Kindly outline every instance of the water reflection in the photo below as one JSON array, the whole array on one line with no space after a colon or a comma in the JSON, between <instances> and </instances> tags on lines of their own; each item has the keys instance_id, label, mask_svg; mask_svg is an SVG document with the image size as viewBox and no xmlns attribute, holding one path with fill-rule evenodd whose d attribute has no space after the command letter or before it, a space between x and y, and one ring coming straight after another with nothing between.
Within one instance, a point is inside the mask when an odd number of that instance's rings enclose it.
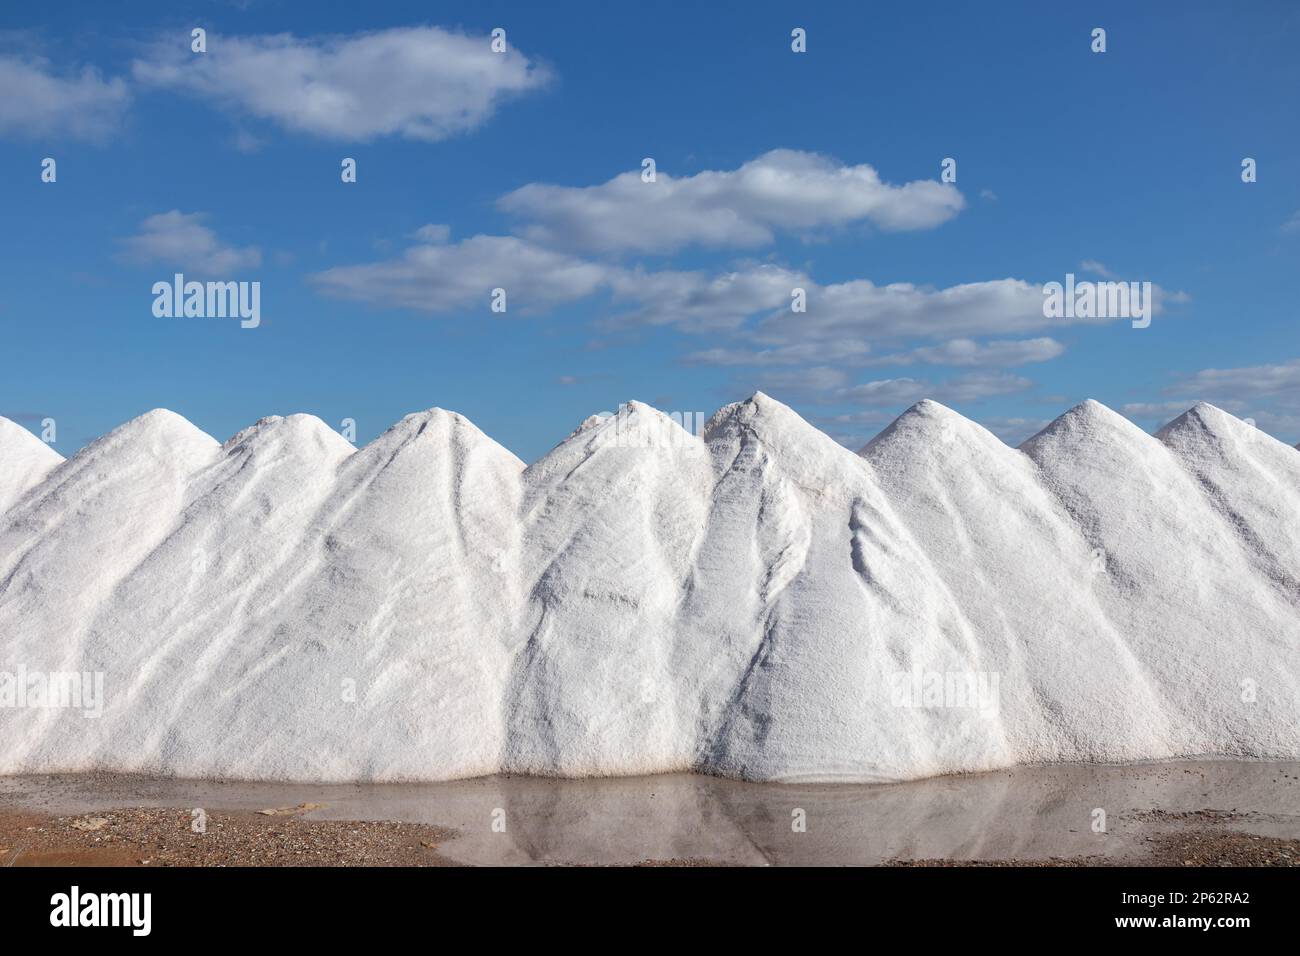
<instances>
[{"instance_id":1,"label":"water reflection","mask_svg":"<svg viewBox=\"0 0 1300 956\"><path fill-rule=\"evenodd\" d=\"M1175 814L1205 809L1235 811L1233 825L1266 835L1300 837L1300 763L1200 761L1121 766L1056 765L887 785L756 784L692 775L577 780L519 777L493 777L437 784L315 785L190 781L100 775L0 778L0 802L68 814L126 806L163 806L252 809L312 802L326 805L309 816L336 819L384 819L454 827L461 835L443 845L444 855L467 863L619 863L686 858L738 864L871 864L894 858L1030 859L1096 855L1123 857L1146 835L1178 825ZM1097 809L1105 810L1105 832L1094 830Z\"/></svg>"}]
</instances>

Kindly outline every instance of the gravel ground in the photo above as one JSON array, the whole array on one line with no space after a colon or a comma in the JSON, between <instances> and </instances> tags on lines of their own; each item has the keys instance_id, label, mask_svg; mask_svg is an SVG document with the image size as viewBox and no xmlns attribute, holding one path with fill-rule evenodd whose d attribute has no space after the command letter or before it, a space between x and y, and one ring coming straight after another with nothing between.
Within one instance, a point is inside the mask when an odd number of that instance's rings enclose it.
<instances>
[{"instance_id":1,"label":"gravel ground","mask_svg":"<svg viewBox=\"0 0 1300 956\"><path fill-rule=\"evenodd\" d=\"M1017 866L1076 867L1099 866L1144 866L1251 867L1300 866L1300 840L1279 839L1230 830L1190 829L1185 831L1144 838L1142 852L1131 858L1116 858L1095 856L1041 860L1006 859L1002 860L891 860L888 865L904 867L929 866L948 867Z\"/></svg>"},{"instance_id":2,"label":"gravel ground","mask_svg":"<svg viewBox=\"0 0 1300 956\"><path fill-rule=\"evenodd\" d=\"M126 808L72 817L54 817L41 814L0 811L0 865L215 866L454 866L437 853L439 843L455 835L449 830L415 824L314 820L301 817L311 806L293 808L269 808L263 811L207 812L205 833L194 833L190 810L162 808Z\"/></svg>"}]
</instances>

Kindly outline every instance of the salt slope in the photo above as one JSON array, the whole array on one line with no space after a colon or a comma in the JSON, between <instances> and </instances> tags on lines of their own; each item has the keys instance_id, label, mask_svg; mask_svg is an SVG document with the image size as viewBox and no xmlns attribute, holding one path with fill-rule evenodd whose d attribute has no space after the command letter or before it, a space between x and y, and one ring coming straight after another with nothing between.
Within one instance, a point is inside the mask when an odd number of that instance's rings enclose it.
<instances>
[{"instance_id":1,"label":"salt slope","mask_svg":"<svg viewBox=\"0 0 1300 956\"><path fill-rule=\"evenodd\" d=\"M0 771L105 769L272 779L439 779L505 771L583 775L695 769L760 779L898 779L1039 760L1159 757L1185 753L1298 754L1294 554L1272 517L1295 523L1275 485L1294 485L1294 462L1232 439L1245 424L1211 417L1217 431L1174 426L1152 439L1099 406L1081 405L1017 452L942 406L922 402L856 457L762 394L721 410L698 438L646 405L585 426L529 469L459 416L437 410L408 417L359 452L309 415L264 420L221 446L169 412L150 413L100 440L51 474L0 520L0 668L104 670L109 707L98 721L60 710L1 711ZM896 706L892 675L910 670L999 673L1002 683L997 712ZM1257 701L1244 703L1237 670L1257 681ZM1189 540L1183 578L1168 580Z\"/></svg>"},{"instance_id":2,"label":"salt slope","mask_svg":"<svg viewBox=\"0 0 1300 956\"><path fill-rule=\"evenodd\" d=\"M1295 450L1255 427L1211 405L1202 402L1161 429L1155 436L1167 445L1186 470L1201 487L1209 503L1247 544L1245 551L1264 575L1274 580L1286 593L1300 593L1300 536L1295 529L1295 516L1300 513L1300 457Z\"/></svg>"},{"instance_id":3,"label":"salt slope","mask_svg":"<svg viewBox=\"0 0 1300 956\"><path fill-rule=\"evenodd\" d=\"M27 633L57 651L30 667L77 659L81 669L104 672L113 707L96 721L72 711L19 711L23 739L33 741L20 762L41 770L75 765L199 776L289 779L410 779L481 774L496 768L501 744L501 710L508 587L518 472L523 465L459 416L435 410L408 417L360 452L311 415L264 419L183 470L182 508L158 509L159 532L89 614L91 626L65 635L43 630L39 617ZM96 472L111 473L136 456L133 444L86 450Z\"/></svg>"},{"instance_id":4,"label":"salt slope","mask_svg":"<svg viewBox=\"0 0 1300 956\"><path fill-rule=\"evenodd\" d=\"M522 474L523 553L520 568L527 596L512 643L513 661L507 714L509 737L504 766L508 771L572 775L647 773L690 767L693 747L677 723L679 673L672 657L679 607L693 567L712 482L709 459L702 443L667 416L640 403L631 403L615 416L588 420L576 432Z\"/></svg>"},{"instance_id":5,"label":"salt slope","mask_svg":"<svg viewBox=\"0 0 1300 956\"><path fill-rule=\"evenodd\" d=\"M0 514L7 510L29 489L38 483L63 460L61 456L29 431L6 418L0 417Z\"/></svg>"},{"instance_id":6,"label":"salt slope","mask_svg":"<svg viewBox=\"0 0 1300 956\"><path fill-rule=\"evenodd\" d=\"M692 715L697 723L700 767L712 772L762 779L804 780L827 779L882 780L941 772L956 748L966 761L985 767L1006 759L999 740L968 728L954 713L930 716L895 705L891 677L921 657L934 662L964 660L969 637L961 631L953 606L925 555L885 495L867 464L765 395L720 410L705 434L717 478L710 517L693 582L679 620L678 654L682 673L704 675L693 687Z\"/></svg>"},{"instance_id":7,"label":"salt slope","mask_svg":"<svg viewBox=\"0 0 1300 956\"><path fill-rule=\"evenodd\" d=\"M1282 756L1295 754L1300 734L1300 592L1287 584L1300 570L1261 546L1267 539L1227 516L1232 500L1213 489L1233 482L1251 484L1234 495L1240 501L1260 503L1285 476L1265 466L1252 474L1260 459L1209 434L1174 425L1158 439L1095 401L1088 401L1072 409L1021 446L1089 542L1100 551L1105 570L1094 581L1111 623L1124 638L1157 694L1165 725L1146 744L1154 752Z\"/></svg>"},{"instance_id":8,"label":"salt slope","mask_svg":"<svg viewBox=\"0 0 1300 956\"><path fill-rule=\"evenodd\" d=\"M1169 728L1159 689L1110 618L1100 581L1104 573L1104 549L1087 536L1048 487L1034 462L978 425L933 401L916 404L862 450L897 513L927 556L952 610L955 654L945 660L914 654L914 666L926 674L971 671L998 675L998 711L973 721L983 735L1001 744L996 757L1021 762L1063 759L1119 760L1168 755ZM962 742L942 755L944 765L970 758L969 747ZM941 719L944 709L924 712Z\"/></svg>"}]
</instances>

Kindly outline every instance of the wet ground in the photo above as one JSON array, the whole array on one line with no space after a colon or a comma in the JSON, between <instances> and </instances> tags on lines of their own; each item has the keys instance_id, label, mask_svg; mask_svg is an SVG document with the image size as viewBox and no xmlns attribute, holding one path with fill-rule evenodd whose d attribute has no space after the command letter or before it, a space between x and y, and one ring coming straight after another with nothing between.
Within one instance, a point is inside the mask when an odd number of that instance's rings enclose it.
<instances>
[{"instance_id":1,"label":"wet ground","mask_svg":"<svg viewBox=\"0 0 1300 956\"><path fill-rule=\"evenodd\" d=\"M92 774L0 778L0 865L99 863L111 865L209 865L682 864L929 865L1026 863L1052 865L1300 865L1300 762L1190 761L1117 766L1054 765L885 785L757 784L693 775L574 780L522 777L494 777L435 784L315 785L179 780Z\"/></svg>"}]
</instances>

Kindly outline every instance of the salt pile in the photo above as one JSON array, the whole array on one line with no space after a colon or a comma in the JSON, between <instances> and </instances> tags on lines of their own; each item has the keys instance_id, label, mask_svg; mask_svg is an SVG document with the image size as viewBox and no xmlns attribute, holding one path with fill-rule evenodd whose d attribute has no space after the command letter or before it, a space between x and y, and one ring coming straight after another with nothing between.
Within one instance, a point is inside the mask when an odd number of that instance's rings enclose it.
<instances>
[{"instance_id":1,"label":"salt pile","mask_svg":"<svg viewBox=\"0 0 1300 956\"><path fill-rule=\"evenodd\" d=\"M445 779L500 772L580 776L693 770L763 780L893 780L1043 761L1115 761L1198 755L1300 757L1300 453L1210 405L1198 405L1152 437L1094 401L1075 407L1017 450L936 402L916 404L856 456L762 393L718 411L698 438L639 402L610 419L593 419L528 468L462 417L437 409L407 417L359 451L313 416L264 419L220 445L171 412L151 411L63 461L27 431L0 418L0 705L11 674L103 673L103 715L90 720L76 707L0 706L0 773L112 770L210 777L315 781Z\"/></svg>"},{"instance_id":2,"label":"salt pile","mask_svg":"<svg viewBox=\"0 0 1300 956\"><path fill-rule=\"evenodd\" d=\"M7 419L0 417L0 516L30 488L39 482L64 459L30 432Z\"/></svg>"}]
</instances>

